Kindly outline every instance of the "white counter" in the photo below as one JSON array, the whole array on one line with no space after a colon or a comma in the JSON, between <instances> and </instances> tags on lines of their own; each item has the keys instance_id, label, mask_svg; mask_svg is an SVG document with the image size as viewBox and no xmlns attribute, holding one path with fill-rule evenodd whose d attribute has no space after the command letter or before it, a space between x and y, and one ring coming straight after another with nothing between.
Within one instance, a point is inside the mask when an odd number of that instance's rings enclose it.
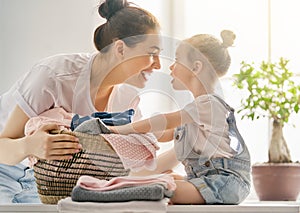
<instances>
[{"instance_id":1,"label":"white counter","mask_svg":"<svg viewBox=\"0 0 300 213\"><path fill-rule=\"evenodd\" d=\"M300 202L246 202L239 205L170 205L167 209L167 213L205 213L265 213L300 213ZM37 212L44 213L58 213L57 206L55 205L33 204L13 204L9 205L0 205L0 213L10 213L14 212L15 213L24 212L39 213Z\"/></svg>"}]
</instances>

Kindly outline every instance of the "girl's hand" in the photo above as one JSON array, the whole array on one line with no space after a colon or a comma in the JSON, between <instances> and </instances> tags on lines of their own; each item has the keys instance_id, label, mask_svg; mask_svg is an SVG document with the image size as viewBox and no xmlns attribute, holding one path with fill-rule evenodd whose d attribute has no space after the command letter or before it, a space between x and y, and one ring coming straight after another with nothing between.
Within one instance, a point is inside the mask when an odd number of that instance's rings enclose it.
<instances>
[{"instance_id":1,"label":"girl's hand","mask_svg":"<svg viewBox=\"0 0 300 213\"><path fill-rule=\"evenodd\" d=\"M58 129L58 126L54 124L48 124L44 125L36 131L31 135L27 136L28 150L26 150L28 156L32 155L40 159L53 160L60 160L71 159L74 153L80 152L82 148L81 144L79 144L79 139L74 136L66 134L51 134L49 133L51 130Z\"/></svg>"},{"instance_id":2,"label":"girl's hand","mask_svg":"<svg viewBox=\"0 0 300 213\"><path fill-rule=\"evenodd\" d=\"M171 175L174 179L175 180L184 180L184 176L180 175L176 173L171 170L169 170L163 173Z\"/></svg>"},{"instance_id":3,"label":"girl's hand","mask_svg":"<svg viewBox=\"0 0 300 213\"><path fill-rule=\"evenodd\" d=\"M115 126L106 126L110 131L112 133L118 133L115 128Z\"/></svg>"}]
</instances>

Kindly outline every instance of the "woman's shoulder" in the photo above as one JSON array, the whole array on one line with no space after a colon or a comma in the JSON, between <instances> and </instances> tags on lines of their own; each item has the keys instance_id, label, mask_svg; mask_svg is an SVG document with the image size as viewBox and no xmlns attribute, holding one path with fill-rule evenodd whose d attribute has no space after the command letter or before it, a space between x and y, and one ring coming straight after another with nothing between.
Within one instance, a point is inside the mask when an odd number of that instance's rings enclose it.
<instances>
[{"instance_id":1,"label":"woman's shoulder","mask_svg":"<svg viewBox=\"0 0 300 213\"><path fill-rule=\"evenodd\" d=\"M88 62L91 59L92 55L93 54L87 53L59 53L61 54L52 55L44 58L37 62L36 65L53 66L60 66L68 64L84 64Z\"/></svg>"},{"instance_id":2,"label":"woman's shoulder","mask_svg":"<svg viewBox=\"0 0 300 213\"><path fill-rule=\"evenodd\" d=\"M52 74L59 76L68 75L84 71L88 69L88 65L92 59L93 58L93 54L89 53L61 53L63 54L58 54L54 55L44 58L39 61L34 65L34 69L47 69L52 72Z\"/></svg>"}]
</instances>

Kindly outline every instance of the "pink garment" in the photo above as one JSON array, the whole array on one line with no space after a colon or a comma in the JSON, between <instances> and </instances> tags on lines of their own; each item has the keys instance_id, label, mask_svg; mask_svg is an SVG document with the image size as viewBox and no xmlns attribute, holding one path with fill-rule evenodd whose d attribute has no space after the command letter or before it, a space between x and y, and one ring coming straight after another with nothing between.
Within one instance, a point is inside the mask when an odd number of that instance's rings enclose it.
<instances>
[{"instance_id":1,"label":"pink garment","mask_svg":"<svg viewBox=\"0 0 300 213\"><path fill-rule=\"evenodd\" d=\"M70 129L71 122L73 115L74 114L66 112L63 108L58 108L58 107L46 111L42 113L38 116L30 118L25 125L24 134L26 135L30 135L32 134L43 125L46 124L56 124L62 129ZM28 157L29 161L29 166L32 167L37 161L37 160L34 156L30 156Z\"/></svg>"},{"instance_id":2,"label":"pink garment","mask_svg":"<svg viewBox=\"0 0 300 213\"><path fill-rule=\"evenodd\" d=\"M113 134L101 134L112 146L116 152L119 156L123 164L125 169L129 169L132 171L139 171L145 168L149 170L154 170L156 167L156 152L159 148L157 140L153 134L149 133L145 134L131 134L127 135Z\"/></svg>"},{"instance_id":3,"label":"pink garment","mask_svg":"<svg viewBox=\"0 0 300 213\"><path fill-rule=\"evenodd\" d=\"M66 112L63 108L58 108L58 107L46 111L40 114L39 116L30 118L27 122L25 126L25 135L29 135L33 133L44 124L55 124L59 125L62 129L70 129L71 122L73 114L71 113Z\"/></svg>"},{"instance_id":4,"label":"pink garment","mask_svg":"<svg viewBox=\"0 0 300 213\"><path fill-rule=\"evenodd\" d=\"M156 174L158 175L142 176L125 176L112 178L112 179L108 181L106 180L102 180L95 178L91 176L84 175L79 178L77 182L77 185L85 189L95 191L107 191L115 189L134 186L141 185L152 184L156 183L164 185L166 189L174 191L176 189L176 185L174 179L171 175L167 174Z\"/></svg>"}]
</instances>

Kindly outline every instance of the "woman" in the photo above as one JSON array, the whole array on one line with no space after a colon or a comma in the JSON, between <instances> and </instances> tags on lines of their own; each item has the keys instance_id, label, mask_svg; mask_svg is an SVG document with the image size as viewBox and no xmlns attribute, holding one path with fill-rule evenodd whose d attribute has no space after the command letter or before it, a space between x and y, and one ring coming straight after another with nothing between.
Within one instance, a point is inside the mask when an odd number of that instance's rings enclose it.
<instances>
[{"instance_id":1,"label":"woman","mask_svg":"<svg viewBox=\"0 0 300 213\"><path fill-rule=\"evenodd\" d=\"M69 159L74 153L79 151L81 147L78 143L78 139L68 135L50 135L48 131L59 128L56 124L45 125L29 136L24 136L24 127L29 118L36 116L45 111L60 106L68 112L77 113L83 115L89 115L96 111L104 111L123 110L137 107L137 101L124 95L124 89L118 86L124 82L140 88L144 87L147 77L153 70L161 68L158 55L160 51L159 35L160 25L154 16L145 10L132 6L125 0L107 0L98 7L99 14L108 21L100 26L94 32L94 42L98 52L94 54L71 54L57 55L44 59L38 63L6 93L0 97L0 164L0 203L40 203L37 193L32 169L27 166L26 160L28 156L34 156L41 159L56 160ZM134 94L129 86L125 94Z\"/></svg>"}]
</instances>

